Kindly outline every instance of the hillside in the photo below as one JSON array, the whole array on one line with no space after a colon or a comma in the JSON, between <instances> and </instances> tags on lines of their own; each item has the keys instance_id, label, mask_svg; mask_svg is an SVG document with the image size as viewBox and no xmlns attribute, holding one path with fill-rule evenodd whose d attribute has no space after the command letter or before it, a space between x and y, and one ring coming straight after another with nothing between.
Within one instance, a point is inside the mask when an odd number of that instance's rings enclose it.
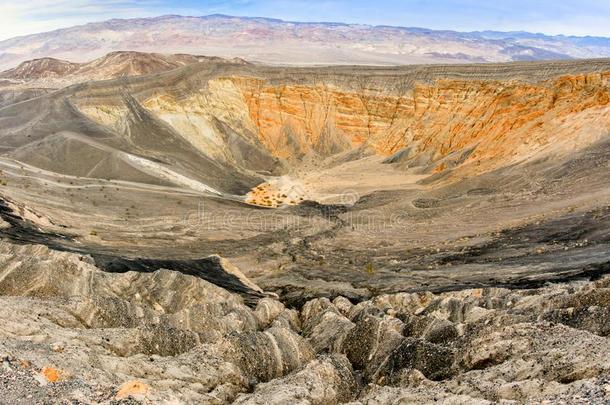
<instances>
[{"instance_id":1,"label":"hillside","mask_svg":"<svg viewBox=\"0 0 610 405\"><path fill-rule=\"evenodd\" d=\"M222 58L181 54L167 55L155 53L146 53L130 51L115 51L91 61L83 63L78 63L46 57L23 62L16 67L0 73L0 79L4 79L12 85L24 84L28 87L62 87L75 83L132 76L144 75L166 71L190 64L202 62L217 61L223 61ZM232 62L242 63L241 61L233 60Z\"/></svg>"}]
</instances>

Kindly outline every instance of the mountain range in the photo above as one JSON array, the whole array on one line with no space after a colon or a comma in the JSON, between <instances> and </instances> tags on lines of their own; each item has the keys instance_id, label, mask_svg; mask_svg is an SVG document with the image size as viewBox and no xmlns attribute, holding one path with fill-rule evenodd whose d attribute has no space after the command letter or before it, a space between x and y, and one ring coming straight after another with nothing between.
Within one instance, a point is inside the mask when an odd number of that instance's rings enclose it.
<instances>
[{"instance_id":1,"label":"mountain range","mask_svg":"<svg viewBox=\"0 0 610 405\"><path fill-rule=\"evenodd\" d=\"M313 23L291 22L274 19L213 15L198 17L168 15L154 18L118 19L92 23L0 41L0 70L9 69L24 61L36 58L50 57L80 62L88 61L114 51L132 51L174 53L206 54L224 57L240 57L248 60L276 64L353 64L392 65L422 63L449 63L498 62L610 57L610 39L601 37L552 36L522 32L505 32L487 31L463 33L454 31L338 23Z\"/></svg>"}]
</instances>

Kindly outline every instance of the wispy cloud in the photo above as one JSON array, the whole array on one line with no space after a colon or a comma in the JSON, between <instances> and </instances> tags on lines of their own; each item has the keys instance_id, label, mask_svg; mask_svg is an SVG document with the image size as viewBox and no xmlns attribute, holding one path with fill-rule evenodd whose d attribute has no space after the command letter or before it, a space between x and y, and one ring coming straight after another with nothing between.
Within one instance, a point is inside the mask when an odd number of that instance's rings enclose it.
<instances>
[{"instance_id":1,"label":"wispy cloud","mask_svg":"<svg viewBox=\"0 0 610 405\"><path fill-rule=\"evenodd\" d=\"M96 7L95 2L80 0L74 2L51 0L32 0L20 2L16 1L1 5L2 14L0 12L0 38L4 38L27 34L38 31L43 31L60 27L82 20L91 10L87 11L86 8ZM73 12L78 9L84 10L80 14Z\"/></svg>"},{"instance_id":2,"label":"wispy cloud","mask_svg":"<svg viewBox=\"0 0 610 405\"><path fill-rule=\"evenodd\" d=\"M0 39L66 27L85 23L113 18L127 18L153 16L167 13L172 10L171 4L164 0L29 0L20 2L16 1L7 2L4 5L5 0L0 0Z\"/></svg>"}]
</instances>

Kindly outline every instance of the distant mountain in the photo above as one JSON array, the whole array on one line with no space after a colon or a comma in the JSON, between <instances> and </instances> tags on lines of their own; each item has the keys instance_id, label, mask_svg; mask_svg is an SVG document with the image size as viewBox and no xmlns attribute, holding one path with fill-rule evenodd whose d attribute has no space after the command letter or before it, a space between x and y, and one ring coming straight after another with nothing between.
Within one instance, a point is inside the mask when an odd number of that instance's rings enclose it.
<instances>
[{"instance_id":1,"label":"distant mountain","mask_svg":"<svg viewBox=\"0 0 610 405\"><path fill-rule=\"evenodd\" d=\"M169 54L147 53L131 51L115 51L101 57L85 63L79 63L48 57L30 60L23 62L16 67L0 73L0 79L4 79L5 84L26 84L47 87L60 87L70 84L91 80L102 80L128 76L134 76L155 73L166 71L190 64L207 61L234 63L246 63L242 60L236 59L226 60L216 57L199 56L184 54Z\"/></svg>"},{"instance_id":2,"label":"distant mountain","mask_svg":"<svg viewBox=\"0 0 610 405\"><path fill-rule=\"evenodd\" d=\"M47 57L83 62L116 51L139 51L146 52L204 54L226 57L239 57L254 61L284 64L397 64L465 62L489 62L606 57L610 56L610 39L597 37L550 36L521 32L501 32L487 31L466 33L425 29L333 23L308 23L290 22L274 19L236 17L221 15L190 17L170 15L161 17L134 19L116 19L0 41L0 69L11 68L26 60Z\"/></svg>"}]
</instances>

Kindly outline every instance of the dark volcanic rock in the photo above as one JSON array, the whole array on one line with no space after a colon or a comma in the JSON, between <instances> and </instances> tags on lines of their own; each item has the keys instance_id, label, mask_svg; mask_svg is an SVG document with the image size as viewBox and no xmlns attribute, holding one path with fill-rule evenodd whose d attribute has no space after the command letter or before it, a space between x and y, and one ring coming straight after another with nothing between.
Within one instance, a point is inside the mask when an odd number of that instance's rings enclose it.
<instances>
[{"instance_id":1,"label":"dark volcanic rock","mask_svg":"<svg viewBox=\"0 0 610 405\"><path fill-rule=\"evenodd\" d=\"M403 323L397 319L388 317L380 318L368 315L355 324L357 325L349 331L342 344L342 352L345 353L355 369L363 371L366 378L371 378L383 364L386 360L387 356L400 344L403 339L402 333Z\"/></svg>"},{"instance_id":2,"label":"dark volcanic rock","mask_svg":"<svg viewBox=\"0 0 610 405\"><path fill-rule=\"evenodd\" d=\"M68 235L43 231L19 215L15 210L16 206L0 198L0 217L11 226L0 230L0 235L17 243L36 243L43 244L57 250L91 255L95 263L99 268L111 273L124 273L132 271L147 273L152 273L161 269L167 269L202 278L219 286L242 295L248 304L254 306L262 298L266 296L263 290L242 274L240 270L223 258L217 255L213 255L206 258L194 260L171 260L122 257L101 252L94 249L84 249L76 245Z\"/></svg>"},{"instance_id":3,"label":"dark volcanic rock","mask_svg":"<svg viewBox=\"0 0 610 405\"><path fill-rule=\"evenodd\" d=\"M396 376L398 372L404 369L417 369L428 378L432 380L441 380L446 379L455 374L454 365L456 355L455 351L442 345L431 343L423 339L411 338L405 338L389 355L386 362L380 366L379 370L375 374L376 380L384 376L391 381Z\"/></svg>"}]
</instances>

